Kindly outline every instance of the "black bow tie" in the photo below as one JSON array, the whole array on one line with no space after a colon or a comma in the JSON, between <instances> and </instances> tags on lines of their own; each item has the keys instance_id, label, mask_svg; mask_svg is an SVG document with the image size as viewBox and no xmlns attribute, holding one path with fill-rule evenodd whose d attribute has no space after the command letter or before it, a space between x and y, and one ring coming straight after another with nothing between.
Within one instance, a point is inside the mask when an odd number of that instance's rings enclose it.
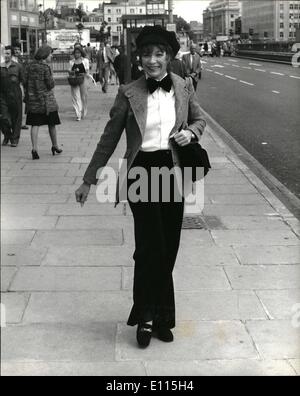
<instances>
[{"instance_id":1,"label":"black bow tie","mask_svg":"<svg viewBox=\"0 0 300 396\"><path fill-rule=\"evenodd\" d=\"M147 83L148 89L151 94L157 89L160 87L165 90L165 91L170 92L172 87L172 80L169 74L160 81L150 78L147 79Z\"/></svg>"}]
</instances>

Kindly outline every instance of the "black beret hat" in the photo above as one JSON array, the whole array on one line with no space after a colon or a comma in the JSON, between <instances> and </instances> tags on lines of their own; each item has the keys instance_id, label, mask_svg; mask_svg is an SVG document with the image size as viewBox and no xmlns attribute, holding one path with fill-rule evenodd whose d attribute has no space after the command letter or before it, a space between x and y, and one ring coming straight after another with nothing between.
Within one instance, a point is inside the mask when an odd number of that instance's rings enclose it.
<instances>
[{"instance_id":1,"label":"black beret hat","mask_svg":"<svg viewBox=\"0 0 300 396\"><path fill-rule=\"evenodd\" d=\"M163 28L159 25L155 25L153 26L145 26L141 31L136 39L136 44L138 49L142 48L144 45L153 44L159 44L168 45L172 48L174 56L177 54L180 48L180 44L178 43L175 32L168 31Z\"/></svg>"}]
</instances>

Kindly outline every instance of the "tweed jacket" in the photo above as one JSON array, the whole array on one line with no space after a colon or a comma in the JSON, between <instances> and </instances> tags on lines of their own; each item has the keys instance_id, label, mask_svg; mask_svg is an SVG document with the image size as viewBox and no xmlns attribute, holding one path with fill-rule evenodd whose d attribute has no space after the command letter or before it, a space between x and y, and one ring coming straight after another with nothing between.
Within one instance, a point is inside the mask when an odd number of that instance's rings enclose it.
<instances>
[{"instance_id":1,"label":"tweed jacket","mask_svg":"<svg viewBox=\"0 0 300 396\"><path fill-rule=\"evenodd\" d=\"M145 75L130 84L120 86L118 93L113 106L110 112L110 119L106 126L91 160L82 179L89 184L97 184L97 174L98 170L106 165L117 145L125 128L126 133L127 147L124 157L127 161L127 167L126 176L142 144L146 126L148 90ZM171 73L175 95L176 121L170 135L177 131L182 127L191 130L199 140L205 128L206 124L191 81L188 79L184 80L175 74ZM170 144L174 166L180 166L179 158L176 147L178 147L171 139ZM119 203L119 191L122 187L125 178L120 176L125 173L120 172L117 185L116 199L115 206Z\"/></svg>"},{"instance_id":2,"label":"tweed jacket","mask_svg":"<svg viewBox=\"0 0 300 396\"><path fill-rule=\"evenodd\" d=\"M53 89L55 84L50 66L44 61L36 61L36 60L29 64L25 71L24 85L25 91L25 98L27 106L27 112L38 114L47 114L58 110L58 106L54 94Z\"/></svg>"}]
</instances>

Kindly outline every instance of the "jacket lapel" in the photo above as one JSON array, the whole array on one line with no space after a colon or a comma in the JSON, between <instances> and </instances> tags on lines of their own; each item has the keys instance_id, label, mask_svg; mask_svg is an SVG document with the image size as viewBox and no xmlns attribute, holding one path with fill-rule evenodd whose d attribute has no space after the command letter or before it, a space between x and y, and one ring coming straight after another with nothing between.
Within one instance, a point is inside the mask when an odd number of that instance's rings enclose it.
<instances>
[{"instance_id":1,"label":"jacket lapel","mask_svg":"<svg viewBox=\"0 0 300 396\"><path fill-rule=\"evenodd\" d=\"M187 99L189 92L187 87L186 86L186 81L179 77L175 74L174 73L170 73L173 83L174 90L175 94L175 101L176 117L176 121L174 126L170 134L171 134L178 130L182 125L185 120L186 116L187 108Z\"/></svg>"},{"instance_id":2,"label":"jacket lapel","mask_svg":"<svg viewBox=\"0 0 300 396\"><path fill-rule=\"evenodd\" d=\"M125 93L125 94L129 101L133 112L140 130L143 137L144 135L146 126L147 112L147 107L148 91L146 82L146 78L143 76L134 83Z\"/></svg>"}]
</instances>

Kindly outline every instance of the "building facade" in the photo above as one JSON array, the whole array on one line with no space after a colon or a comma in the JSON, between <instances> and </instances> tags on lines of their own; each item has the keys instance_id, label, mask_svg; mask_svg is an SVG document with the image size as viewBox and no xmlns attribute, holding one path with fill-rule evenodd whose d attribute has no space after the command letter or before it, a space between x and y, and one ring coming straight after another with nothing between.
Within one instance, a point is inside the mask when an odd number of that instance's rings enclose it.
<instances>
[{"instance_id":1,"label":"building facade","mask_svg":"<svg viewBox=\"0 0 300 396\"><path fill-rule=\"evenodd\" d=\"M235 21L240 15L240 2L237 0L212 0L209 6L203 13L203 22L204 36L206 39L210 39L214 38L219 35L225 36L229 36L234 34L235 30Z\"/></svg>"},{"instance_id":2,"label":"building facade","mask_svg":"<svg viewBox=\"0 0 300 396\"><path fill-rule=\"evenodd\" d=\"M242 3L242 30L244 34L248 34L254 38L259 39L265 39L279 41L295 40L296 35L296 31L300 26L300 1L262 0L263 1L244 0Z\"/></svg>"},{"instance_id":3,"label":"building facade","mask_svg":"<svg viewBox=\"0 0 300 396\"><path fill-rule=\"evenodd\" d=\"M5 45L9 45L20 46L22 54L29 54L37 49L41 41L41 37L42 29L39 20L39 5L37 0L1 0L1 42Z\"/></svg>"},{"instance_id":4,"label":"building facade","mask_svg":"<svg viewBox=\"0 0 300 396\"><path fill-rule=\"evenodd\" d=\"M108 25L111 29L111 41L112 45L120 45L123 31L122 15L133 15L131 16L140 15L146 15L146 7L145 2L137 1L129 1L125 2L119 2L103 3L103 12L104 20Z\"/></svg>"}]
</instances>

